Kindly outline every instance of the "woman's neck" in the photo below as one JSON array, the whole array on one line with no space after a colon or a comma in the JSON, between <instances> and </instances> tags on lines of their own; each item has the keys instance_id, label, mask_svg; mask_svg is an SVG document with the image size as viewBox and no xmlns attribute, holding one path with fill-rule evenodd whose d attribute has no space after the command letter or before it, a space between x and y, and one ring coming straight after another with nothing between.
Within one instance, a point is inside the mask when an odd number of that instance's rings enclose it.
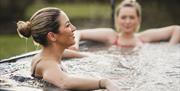
<instances>
[{"instance_id":1,"label":"woman's neck","mask_svg":"<svg viewBox=\"0 0 180 91\"><path fill-rule=\"evenodd\" d=\"M50 45L46 47L43 47L43 49L40 55L45 59L50 60L54 60L58 62L60 62L61 59L64 51L66 49L62 46L52 45Z\"/></svg>"},{"instance_id":2,"label":"woman's neck","mask_svg":"<svg viewBox=\"0 0 180 91\"><path fill-rule=\"evenodd\" d=\"M134 33L125 33L123 32L119 35L122 37L126 39L131 39L135 37Z\"/></svg>"}]
</instances>

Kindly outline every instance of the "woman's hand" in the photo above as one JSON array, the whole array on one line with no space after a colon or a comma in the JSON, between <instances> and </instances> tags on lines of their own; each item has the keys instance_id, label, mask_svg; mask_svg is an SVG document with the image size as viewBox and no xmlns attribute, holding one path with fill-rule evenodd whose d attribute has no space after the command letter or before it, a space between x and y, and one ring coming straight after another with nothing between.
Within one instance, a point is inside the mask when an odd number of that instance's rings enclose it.
<instances>
[{"instance_id":1,"label":"woman's hand","mask_svg":"<svg viewBox=\"0 0 180 91\"><path fill-rule=\"evenodd\" d=\"M106 79L104 79L100 80L100 84L99 82L100 86L99 84L100 88L105 88L109 91L120 91L120 88L114 83L110 80Z\"/></svg>"}]
</instances>

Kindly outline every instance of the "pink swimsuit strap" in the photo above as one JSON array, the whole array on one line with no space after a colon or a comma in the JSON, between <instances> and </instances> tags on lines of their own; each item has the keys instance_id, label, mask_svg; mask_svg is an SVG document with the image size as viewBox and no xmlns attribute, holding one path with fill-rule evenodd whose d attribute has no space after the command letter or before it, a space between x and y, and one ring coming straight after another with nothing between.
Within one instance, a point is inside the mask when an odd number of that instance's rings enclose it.
<instances>
[{"instance_id":1,"label":"pink swimsuit strap","mask_svg":"<svg viewBox=\"0 0 180 91\"><path fill-rule=\"evenodd\" d=\"M127 47L125 48L130 47L135 47L132 45L122 45L119 41L119 37L118 35L113 43L113 45L119 46L122 47ZM140 39L141 42L144 43L144 41Z\"/></svg>"},{"instance_id":2,"label":"pink swimsuit strap","mask_svg":"<svg viewBox=\"0 0 180 91\"><path fill-rule=\"evenodd\" d=\"M119 45L118 41L119 37L118 35L113 43L113 45L117 45L115 46Z\"/></svg>"}]
</instances>

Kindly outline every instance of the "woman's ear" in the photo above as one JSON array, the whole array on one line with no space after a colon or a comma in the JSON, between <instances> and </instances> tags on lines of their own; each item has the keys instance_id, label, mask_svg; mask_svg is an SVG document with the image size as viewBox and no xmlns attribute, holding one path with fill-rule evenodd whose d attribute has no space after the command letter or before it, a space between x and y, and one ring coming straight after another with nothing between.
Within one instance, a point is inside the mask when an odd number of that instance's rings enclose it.
<instances>
[{"instance_id":1,"label":"woman's ear","mask_svg":"<svg viewBox=\"0 0 180 91\"><path fill-rule=\"evenodd\" d=\"M48 40L52 41L56 41L56 34L52 32L49 32L47 35Z\"/></svg>"}]
</instances>

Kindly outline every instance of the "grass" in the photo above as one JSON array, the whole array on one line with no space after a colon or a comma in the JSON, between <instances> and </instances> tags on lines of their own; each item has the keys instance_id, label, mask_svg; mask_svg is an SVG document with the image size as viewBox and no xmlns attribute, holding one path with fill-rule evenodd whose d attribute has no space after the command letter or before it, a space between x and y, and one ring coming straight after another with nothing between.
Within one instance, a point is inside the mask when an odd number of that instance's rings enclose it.
<instances>
[{"instance_id":1,"label":"grass","mask_svg":"<svg viewBox=\"0 0 180 91\"><path fill-rule=\"evenodd\" d=\"M10 57L24 53L35 50L37 49L36 45L35 47L32 41L32 39L27 39L27 40L23 38L21 38L17 35L0 35L0 59L2 59Z\"/></svg>"},{"instance_id":2,"label":"grass","mask_svg":"<svg viewBox=\"0 0 180 91\"><path fill-rule=\"evenodd\" d=\"M70 3L62 3L64 4L60 3L51 4L43 3L41 0L41 2L39 1L32 5L27 9L26 16L29 17L35 12L40 9L46 7L56 7L62 9L63 11L67 13L67 15L71 18L93 18L97 17L100 18L98 17L105 18L110 18L111 10L110 4L106 4L92 3L74 3L76 4L72 3L74 4Z\"/></svg>"}]
</instances>

